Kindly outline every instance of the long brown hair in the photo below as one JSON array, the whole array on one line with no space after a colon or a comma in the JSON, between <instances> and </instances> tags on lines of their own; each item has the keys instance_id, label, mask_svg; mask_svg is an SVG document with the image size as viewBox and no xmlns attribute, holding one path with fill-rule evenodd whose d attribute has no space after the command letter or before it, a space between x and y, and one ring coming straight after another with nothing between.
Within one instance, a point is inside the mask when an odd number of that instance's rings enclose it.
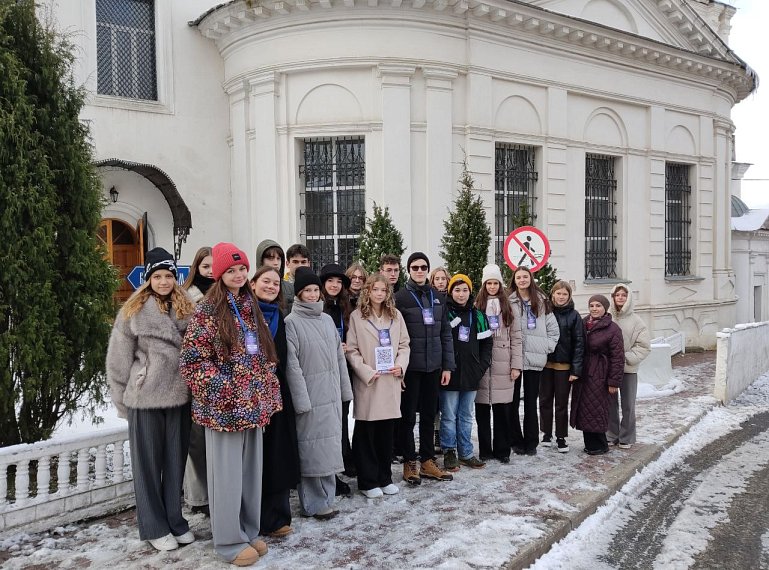
<instances>
[{"instance_id":1,"label":"long brown hair","mask_svg":"<svg viewBox=\"0 0 769 570\"><path fill-rule=\"evenodd\" d=\"M514 321L514 316L511 304L504 290L504 284L500 282L499 292L495 296L491 296L486 289L486 283L483 283L478 293L475 304L476 307L485 313L487 305L489 299L493 298L497 298L500 303L502 322L505 327L508 327L512 325Z\"/></svg>"},{"instance_id":2,"label":"long brown hair","mask_svg":"<svg viewBox=\"0 0 769 570\"><path fill-rule=\"evenodd\" d=\"M329 312L326 310L337 305L340 309L345 328L347 328L349 324L349 317L353 310L350 300L349 291L345 288L343 282L339 294L334 297L331 296L325 289L326 282L323 282L320 289L321 293L321 299L324 303L324 312Z\"/></svg>"},{"instance_id":3,"label":"long brown hair","mask_svg":"<svg viewBox=\"0 0 769 570\"><path fill-rule=\"evenodd\" d=\"M182 289L188 290L193 284L195 278L198 274L200 265L205 257L212 255L212 247L201 247L195 254L187 279L183 282Z\"/></svg>"},{"instance_id":4,"label":"long brown hair","mask_svg":"<svg viewBox=\"0 0 769 570\"><path fill-rule=\"evenodd\" d=\"M154 297L160 312L166 314L168 313L168 304L153 292L150 281L146 281L140 288L135 291L122 307L120 313L127 320L139 312L150 297ZM189 298L185 291L175 282L169 297L171 304L171 308L175 311L176 319L182 319L194 314L195 306Z\"/></svg>"},{"instance_id":5,"label":"long brown hair","mask_svg":"<svg viewBox=\"0 0 769 570\"><path fill-rule=\"evenodd\" d=\"M370 298L370 294L374 284L378 282L384 284L386 289L386 296L383 302L383 314L388 314L393 320L397 314L392 289L386 277L380 273L375 273L368 278L361 291L358 304L361 315L364 319L368 319L372 314L372 306Z\"/></svg>"},{"instance_id":6,"label":"long brown hair","mask_svg":"<svg viewBox=\"0 0 769 570\"><path fill-rule=\"evenodd\" d=\"M282 280L279 270L271 266L264 265L257 269L249 284L255 284L259 277L270 271L274 271L278 276L280 283L277 296L273 303L277 303L281 312L285 312L285 299L283 295Z\"/></svg>"},{"instance_id":7,"label":"long brown hair","mask_svg":"<svg viewBox=\"0 0 769 570\"><path fill-rule=\"evenodd\" d=\"M523 300L515 283L515 276L518 272L525 271L530 276L530 284L528 288L529 302L533 313L537 318L552 311L546 295L537 284L532 273L528 267L520 266L513 273L508 290L510 294L515 293L518 297L519 301L523 306Z\"/></svg>"},{"instance_id":8,"label":"long brown hair","mask_svg":"<svg viewBox=\"0 0 769 570\"><path fill-rule=\"evenodd\" d=\"M211 286L206 297L214 304L214 316L218 335L229 353L238 341L238 333L235 324L235 317L229 303L228 289L220 278ZM259 307L258 302L251 289L250 283L248 282L240 288L239 295L244 295L247 301L251 302L253 318L257 327L258 339L262 352L268 360L277 363L278 359L272 336Z\"/></svg>"}]
</instances>

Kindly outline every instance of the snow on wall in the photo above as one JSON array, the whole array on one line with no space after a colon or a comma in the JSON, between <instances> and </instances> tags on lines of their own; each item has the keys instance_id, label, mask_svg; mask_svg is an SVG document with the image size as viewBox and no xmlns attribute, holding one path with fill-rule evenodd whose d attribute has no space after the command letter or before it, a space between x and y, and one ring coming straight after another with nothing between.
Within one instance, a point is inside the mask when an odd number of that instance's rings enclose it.
<instances>
[{"instance_id":1,"label":"snow on wall","mask_svg":"<svg viewBox=\"0 0 769 570\"><path fill-rule=\"evenodd\" d=\"M717 334L717 358L715 388L715 396L723 402L727 403L739 395L760 376L769 370L769 322L738 324L734 329L724 329Z\"/></svg>"}]
</instances>

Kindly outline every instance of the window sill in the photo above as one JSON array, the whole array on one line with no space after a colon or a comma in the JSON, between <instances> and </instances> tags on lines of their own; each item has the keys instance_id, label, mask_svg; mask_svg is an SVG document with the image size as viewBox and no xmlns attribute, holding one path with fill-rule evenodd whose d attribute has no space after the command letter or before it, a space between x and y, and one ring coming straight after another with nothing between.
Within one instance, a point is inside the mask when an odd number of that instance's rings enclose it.
<instances>
[{"instance_id":1,"label":"window sill","mask_svg":"<svg viewBox=\"0 0 769 570\"><path fill-rule=\"evenodd\" d=\"M706 278L694 275L689 275L685 276L665 276L665 283L676 283L697 282L704 281Z\"/></svg>"},{"instance_id":2,"label":"window sill","mask_svg":"<svg viewBox=\"0 0 769 570\"><path fill-rule=\"evenodd\" d=\"M173 114L173 111L165 104L158 101L134 99L125 97L110 96L106 95L93 94L89 104L99 107L115 108L136 111L163 114Z\"/></svg>"},{"instance_id":3,"label":"window sill","mask_svg":"<svg viewBox=\"0 0 769 570\"><path fill-rule=\"evenodd\" d=\"M588 286L596 286L609 285L624 284L628 285L633 282L627 279L617 278L602 278L598 279L588 279L583 281L583 285Z\"/></svg>"}]
</instances>

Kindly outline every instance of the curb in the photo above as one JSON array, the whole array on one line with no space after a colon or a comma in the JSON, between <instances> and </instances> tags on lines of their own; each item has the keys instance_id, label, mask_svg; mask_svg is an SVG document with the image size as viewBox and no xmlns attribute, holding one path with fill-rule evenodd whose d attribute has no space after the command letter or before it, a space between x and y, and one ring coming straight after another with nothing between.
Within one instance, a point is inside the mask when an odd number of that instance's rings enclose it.
<instances>
[{"instance_id":1,"label":"curb","mask_svg":"<svg viewBox=\"0 0 769 570\"><path fill-rule=\"evenodd\" d=\"M603 479L606 489L589 493L576 497L576 506L580 509L576 513L559 518L548 531L546 535L523 548L505 564L504 568L511 570L521 570L530 566L539 558L549 551L552 545L560 541L592 514L627 483L636 473L655 460L667 449L673 445L708 413L722 404L716 401L693 418L691 422L679 428L660 445L651 445L635 454L626 461L616 466L607 472Z\"/></svg>"}]
</instances>

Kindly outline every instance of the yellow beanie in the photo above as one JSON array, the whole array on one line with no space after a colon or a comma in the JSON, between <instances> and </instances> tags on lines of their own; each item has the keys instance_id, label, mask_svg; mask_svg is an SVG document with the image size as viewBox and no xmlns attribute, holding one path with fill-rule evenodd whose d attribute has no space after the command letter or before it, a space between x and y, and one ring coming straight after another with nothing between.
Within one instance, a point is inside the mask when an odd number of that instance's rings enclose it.
<instances>
[{"instance_id":1,"label":"yellow beanie","mask_svg":"<svg viewBox=\"0 0 769 570\"><path fill-rule=\"evenodd\" d=\"M473 290L473 285L471 280L466 274L457 273L449 280L448 287L448 292L450 293L453 287L458 283L463 282L468 285L471 294Z\"/></svg>"}]
</instances>

